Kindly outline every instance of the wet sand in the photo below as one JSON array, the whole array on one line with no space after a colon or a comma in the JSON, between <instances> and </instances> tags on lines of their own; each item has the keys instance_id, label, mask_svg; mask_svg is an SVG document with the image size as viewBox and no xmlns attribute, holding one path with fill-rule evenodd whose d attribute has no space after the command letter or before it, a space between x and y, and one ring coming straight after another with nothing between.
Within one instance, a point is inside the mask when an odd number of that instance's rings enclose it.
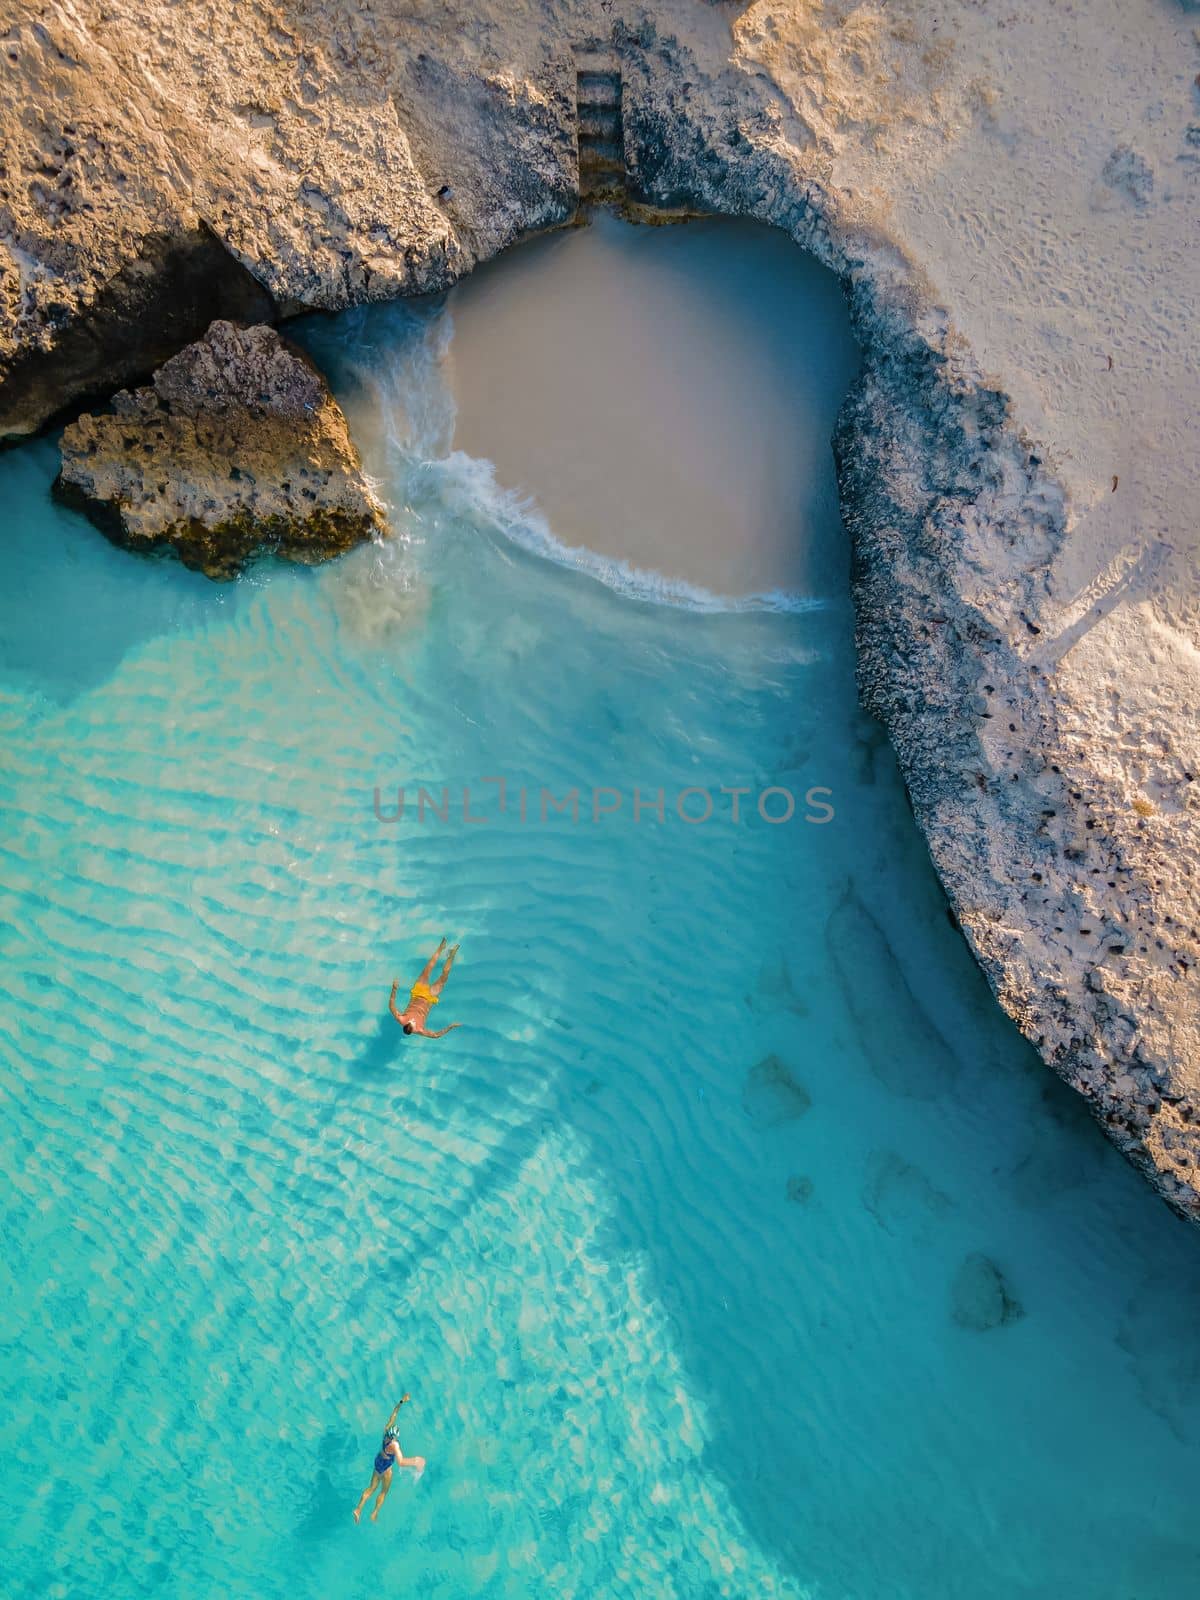
<instances>
[{"instance_id":1,"label":"wet sand","mask_svg":"<svg viewBox=\"0 0 1200 1600\"><path fill-rule=\"evenodd\" d=\"M829 441L838 409L859 362L837 279L780 233L757 224L715 219L666 228L632 226L602 212L585 228L552 234L519 247L469 277L448 298L455 327L445 369L457 406L454 448L493 461L500 486L532 496L558 540L725 596L778 592L823 596L844 591L845 556Z\"/></svg>"}]
</instances>

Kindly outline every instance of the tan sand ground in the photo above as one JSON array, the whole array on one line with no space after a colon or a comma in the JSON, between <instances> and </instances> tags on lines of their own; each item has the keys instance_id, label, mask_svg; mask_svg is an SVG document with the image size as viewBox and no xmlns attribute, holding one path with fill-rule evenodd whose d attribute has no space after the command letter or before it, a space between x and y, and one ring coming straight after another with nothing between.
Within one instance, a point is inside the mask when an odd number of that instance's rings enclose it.
<instances>
[{"instance_id":1,"label":"tan sand ground","mask_svg":"<svg viewBox=\"0 0 1200 1600\"><path fill-rule=\"evenodd\" d=\"M455 447L494 462L500 486L532 496L558 540L721 595L742 596L781 591L821 597L844 593L846 560L830 443L836 413L859 362L837 279L778 232L756 224L712 220L665 228L637 227L600 212L588 227L537 239L481 269L453 290L448 303L455 327L445 367L457 404Z\"/></svg>"}]
</instances>

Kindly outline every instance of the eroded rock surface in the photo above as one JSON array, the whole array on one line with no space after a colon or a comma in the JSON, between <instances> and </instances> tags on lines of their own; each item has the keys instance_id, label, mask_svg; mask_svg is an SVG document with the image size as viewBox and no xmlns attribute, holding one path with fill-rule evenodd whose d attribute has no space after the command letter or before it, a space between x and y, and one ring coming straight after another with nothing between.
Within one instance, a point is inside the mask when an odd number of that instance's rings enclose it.
<instances>
[{"instance_id":1,"label":"eroded rock surface","mask_svg":"<svg viewBox=\"0 0 1200 1600\"><path fill-rule=\"evenodd\" d=\"M311 361L270 328L215 321L203 339L188 346L158 370L150 387L115 395L110 413L81 416L63 432L59 495L87 512L114 541L137 551L171 547L185 564L215 578L233 577L254 555L268 551L295 561L315 564L343 552L386 526L383 511L366 480L343 415Z\"/></svg>"},{"instance_id":2,"label":"eroded rock surface","mask_svg":"<svg viewBox=\"0 0 1200 1600\"><path fill-rule=\"evenodd\" d=\"M116 388L143 379L187 343L202 336L215 317L250 323L274 322L278 310L271 294L203 227L177 234L156 234L141 240L138 254L104 283L88 306L86 316L63 317L64 306L39 331L39 337L13 352L7 363L0 356L0 370L5 374L0 396L0 435L18 436L32 432L66 406L94 399L105 402Z\"/></svg>"}]
</instances>

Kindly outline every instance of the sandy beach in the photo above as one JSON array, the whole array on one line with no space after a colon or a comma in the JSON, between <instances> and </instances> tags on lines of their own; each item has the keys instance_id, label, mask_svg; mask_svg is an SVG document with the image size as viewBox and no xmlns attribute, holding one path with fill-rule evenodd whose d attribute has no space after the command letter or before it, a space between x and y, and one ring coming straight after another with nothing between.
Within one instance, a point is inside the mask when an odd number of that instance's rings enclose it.
<instances>
[{"instance_id":1,"label":"sandy beach","mask_svg":"<svg viewBox=\"0 0 1200 1600\"><path fill-rule=\"evenodd\" d=\"M449 295L454 328L445 367L457 407L454 447L494 462L499 485L531 496L560 541L724 596L780 592L821 597L844 590L846 562L829 441L838 408L859 362L837 279L775 229L725 219L668 228L634 226L599 212L587 227L534 240L479 270Z\"/></svg>"}]
</instances>

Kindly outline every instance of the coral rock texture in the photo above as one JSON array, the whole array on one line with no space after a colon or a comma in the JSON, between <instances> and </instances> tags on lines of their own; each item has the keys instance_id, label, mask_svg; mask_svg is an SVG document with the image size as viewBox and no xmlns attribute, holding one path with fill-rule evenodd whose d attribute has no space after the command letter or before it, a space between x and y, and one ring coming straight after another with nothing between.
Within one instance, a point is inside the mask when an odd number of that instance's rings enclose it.
<instances>
[{"instance_id":1,"label":"coral rock texture","mask_svg":"<svg viewBox=\"0 0 1200 1600\"><path fill-rule=\"evenodd\" d=\"M231 578L257 553L269 551L299 562L315 563L337 555L386 527L383 512L365 478L343 416L314 366L268 327L243 328L217 320L202 340L188 346L156 372L152 387L115 395L111 413L81 416L63 432L58 493L87 512L114 541L133 549L173 548L186 565L215 578Z\"/></svg>"}]
</instances>

